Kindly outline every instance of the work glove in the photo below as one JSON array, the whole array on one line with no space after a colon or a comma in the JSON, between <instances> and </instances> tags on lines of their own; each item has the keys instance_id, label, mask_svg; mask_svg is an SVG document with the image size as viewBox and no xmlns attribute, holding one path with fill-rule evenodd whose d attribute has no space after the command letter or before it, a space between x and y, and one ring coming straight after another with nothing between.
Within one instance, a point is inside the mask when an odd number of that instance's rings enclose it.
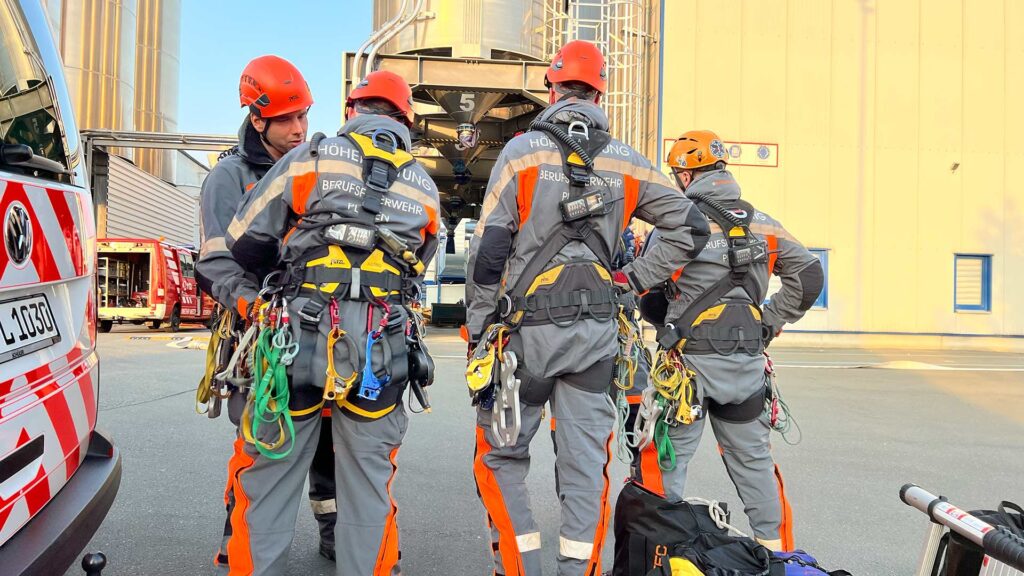
<instances>
[{"instance_id":1,"label":"work glove","mask_svg":"<svg viewBox=\"0 0 1024 576\"><path fill-rule=\"evenodd\" d=\"M762 339L763 339L765 348L767 348L774 339L776 337L782 333L782 328L776 328L766 323L762 323Z\"/></svg>"},{"instance_id":2,"label":"work glove","mask_svg":"<svg viewBox=\"0 0 1024 576\"><path fill-rule=\"evenodd\" d=\"M626 274L621 270L615 270L612 274L612 280L614 288L621 293L625 293L633 291L633 289Z\"/></svg>"}]
</instances>

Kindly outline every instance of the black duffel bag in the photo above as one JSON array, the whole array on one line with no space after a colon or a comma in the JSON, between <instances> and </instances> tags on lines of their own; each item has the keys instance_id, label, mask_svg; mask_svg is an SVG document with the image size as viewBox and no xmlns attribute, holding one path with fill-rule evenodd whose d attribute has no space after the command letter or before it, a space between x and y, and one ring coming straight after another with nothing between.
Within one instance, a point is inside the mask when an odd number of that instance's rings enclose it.
<instances>
[{"instance_id":1,"label":"black duffel bag","mask_svg":"<svg viewBox=\"0 0 1024 576\"><path fill-rule=\"evenodd\" d=\"M633 482L628 482L620 493L616 506L614 521L615 542L613 576L671 576L670 557L687 559L708 576L773 576L784 573L784 568L772 567L770 550L749 538L730 535L728 529L719 526L712 515L713 511L710 505L686 502L671 502L646 490ZM723 517L719 519L728 523L728 514L724 504L717 504Z\"/></svg>"},{"instance_id":2,"label":"black duffel bag","mask_svg":"<svg viewBox=\"0 0 1024 576\"><path fill-rule=\"evenodd\" d=\"M958 533L950 531L943 535L932 572L932 576L975 576L980 573L985 554L982 548ZM1003 501L996 510L979 510L967 512L971 515L995 527L1002 526L1020 537L1024 537L1024 509L1014 503Z\"/></svg>"}]
</instances>

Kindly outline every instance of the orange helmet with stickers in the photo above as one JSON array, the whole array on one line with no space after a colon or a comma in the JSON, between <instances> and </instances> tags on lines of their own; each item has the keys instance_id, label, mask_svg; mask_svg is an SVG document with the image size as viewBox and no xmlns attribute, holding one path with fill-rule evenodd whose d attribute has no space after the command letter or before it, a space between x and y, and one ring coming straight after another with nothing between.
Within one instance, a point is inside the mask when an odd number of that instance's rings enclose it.
<instances>
[{"instance_id":1,"label":"orange helmet with stickers","mask_svg":"<svg viewBox=\"0 0 1024 576\"><path fill-rule=\"evenodd\" d=\"M262 118L272 118L307 109L313 104L313 99L306 80L294 65L285 59L272 55L264 55L250 61L243 71L240 79L239 94L241 106L248 106L251 112Z\"/></svg>"},{"instance_id":2,"label":"orange helmet with stickers","mask_svg":"<svg viewBox=\"0 0 1024 576\"><path fill-rule=\"evenodd\" d=\"M708 130L693 130L685 133L678 138L670 150L668 157L668 165L673 169L692 170L714 165L719 162L728 163L728 154L724 144L717 134Z\"/></svg>"}]
</instances>

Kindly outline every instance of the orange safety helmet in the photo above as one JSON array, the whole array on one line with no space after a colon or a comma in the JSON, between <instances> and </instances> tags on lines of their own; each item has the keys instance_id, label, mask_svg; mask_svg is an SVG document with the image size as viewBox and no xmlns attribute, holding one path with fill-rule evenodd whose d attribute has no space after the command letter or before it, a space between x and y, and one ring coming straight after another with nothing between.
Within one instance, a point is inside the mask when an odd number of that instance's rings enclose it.
<instances>
[{"instance_id":1,"label":"orange safety helmet","mask_svg":"<svg viewBox=\"0 0 1024 576\"><path fill-rule=\"evenodd\" d=\"M248 106L251 112L262 118L273 118L309 108L314 102L306 80L295 66L286 60L275 55L265 55L254 59L248 63L241 75L239 87L240 106Z\"/></svg>"},{"instance_id":2,"label":"orange safety helmet","mask_svg":"<svg viewBox=\"0 0 1024 576\"><path fill-rule=\"evenodd\" d=\"M585 40L573 40L564 45L555 55L545 75L545 86L550 88L553 84L571 82L582 82L597 90L601 94L605 94L607 86L607 71L604 58L597 46Z\"/></svg>"},{"instance_id":3,"label":"orange safety helmet","mask_svg":"<svg viewBox=\"0 0 1024 576\"><path fill-rule=\"evenodd\" d=\"M345 118L348 119L352 108L356 100L371 99L383 99L395 106L402 114L401 120L408 126L412 125L414 121L412 94L409 84L397 74L389 71L379 70L370 73L352 90L346 101Z\"/></svg>"},{"instance_id":4,"label":"orange safety helmet","mask_svg":"<svg viewBox=\"0 0 1024 576\"><path fill-rule=\"evenodd\" d=\"M668 165L673 169L682 169L691 170L714 165L719 162L727 163L728 154L724 144L716 133L706 130L695 130L686 132L677 139L670 151L668 157Z\"/></svg>"}]
</instances>

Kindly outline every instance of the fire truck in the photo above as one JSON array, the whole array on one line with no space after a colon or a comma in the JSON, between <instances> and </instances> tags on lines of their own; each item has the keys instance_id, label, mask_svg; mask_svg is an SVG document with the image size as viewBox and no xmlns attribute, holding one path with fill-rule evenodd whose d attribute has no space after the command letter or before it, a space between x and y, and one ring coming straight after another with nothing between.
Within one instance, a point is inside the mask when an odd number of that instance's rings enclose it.
<instances>
[{"instance_id":1,"label":"fire truck","mask_svg":"<svg viewBox=\"0 0 1024 576\"><path fill-rule=\"evenodd\" d=\"M195 276L194 264L198 254L189 247L174 246L156 239L120 238L105 238L98 241L98 278L97 285L99 332L109 332L114 322L148 323L150 329L159 329L165 322L171 332L176 332L183 321L209 323L215 304L210 296L200 291Z\"/></svg>"},{"instance_id":2,"label":"fire truck","mask_svg":"<svg viewBox=\"0 0 1024 576\"><path fill-rule=\"evenodd\" d=\"M79 135L75 124L60 61L44 12L37 0L7 0L0 3L0 183L0 222L3 232L0 253L0 571L4 574L62 574L91 538L109 510L121 481L120 453L105 436L96 431L99 374L97 353L95 225Z\"/></svg>"}]
</instances>

